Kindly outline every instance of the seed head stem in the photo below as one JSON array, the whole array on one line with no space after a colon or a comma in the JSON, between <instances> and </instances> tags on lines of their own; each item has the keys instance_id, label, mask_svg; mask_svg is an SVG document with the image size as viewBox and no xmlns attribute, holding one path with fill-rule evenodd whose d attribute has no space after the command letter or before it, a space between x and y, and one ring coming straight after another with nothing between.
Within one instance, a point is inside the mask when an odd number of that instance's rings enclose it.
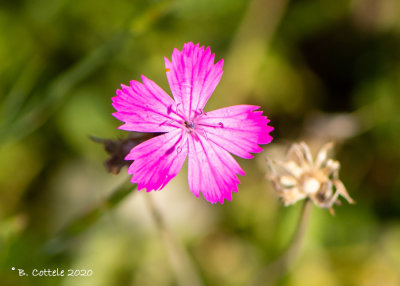
<instances>
[{"instance_id":1,"label":"seed head stem","mask_svg":"<svg viewBox=\"0 0 400 286\"><path fill-rule=\"evenodd\" d=\"M311 212L312 206L312 201L309 199L305 199L304 202L298 224L291 241L284 253L274 261L265 267L256 278L251 285L276 285L276 282L291 269L298 256L302 243L308 224Z\"/></svg>"}]
</instances>

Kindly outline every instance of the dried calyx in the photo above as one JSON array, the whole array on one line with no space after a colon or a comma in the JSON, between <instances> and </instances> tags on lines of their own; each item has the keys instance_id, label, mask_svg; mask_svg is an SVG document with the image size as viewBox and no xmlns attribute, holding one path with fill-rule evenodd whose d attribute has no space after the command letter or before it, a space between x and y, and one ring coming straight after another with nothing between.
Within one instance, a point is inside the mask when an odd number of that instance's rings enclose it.
<instances>
[{"instance_id":1,"label":"dried calyx","mask_svg":"<svg viewBox=\"0 0 400 286\"><path fill-rule=\"evenodd\" d=\"M123 139L121 138L113 140L114 139L106 139L90 136L90 139L95 142L103 144L105 150L110 156L104 163L105 166L108 172L115 174L118 174L123 167L132 164L133 160L125 160L126 156L132 148L141 143L157 135L158 134L152 133L143 133L131 132L130 136Z\"/></svg>"}]
</instances>

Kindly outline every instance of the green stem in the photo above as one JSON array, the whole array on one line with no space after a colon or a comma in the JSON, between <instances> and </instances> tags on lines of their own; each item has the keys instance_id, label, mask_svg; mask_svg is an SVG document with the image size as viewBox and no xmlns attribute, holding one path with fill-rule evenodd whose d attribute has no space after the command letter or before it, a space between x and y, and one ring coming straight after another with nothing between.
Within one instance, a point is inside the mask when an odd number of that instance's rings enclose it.
<instances>
[{"instance_id":1,"label":"green stem","mask_svg":"<svg viewBox=\"0 0 400 286\"><path fill-rule=\"evenodd\" d=\"M171 231L166 225L164 220L160 212L156 207L150 193L146 193L145 196L148 207L157 229L159 232L165 244L172 267L178 281L178 285L185 286L189 285L192 286L199 286L203 285L203 284L189 255L185 249L182 244L174 235Z\"/></svg>"},{"instance_id":2,"label":"green stem","mask_svg":"<svg viewBox=\"0 0 400 286\"><path fill-rule=\"evenodd\" d=\"M31 106L24 102L29 92L29 88L20 99L14 99L4 107L12 106L19 107L16 109L1 109L5 112L1 117L5 123L0 122L0 147L9 141L16 142L24 138L34 132L51 118L65 103L67 98L76 87L100 68L109 62L124 46L125 42L129 39L134 38L146 32L151 26L151 25L167 15L176 6L175 1L160 1L160 3L152 5L140 15L135 14L134 21L127 21L126 27L103 44L96 48L81 60L52 80L44 91L40 91L40 94L35 94L31 96L35 97L40 96L41 100L37 103ZM126 31L130 29L133 31ZM23 109L22 103L25 107Z\"/></svg>"},{"instance_id":3,"label":"green stem","mask_svg":"<svg viewBox=\"0 0 400 286\"><path fill-rule=\"evenodd\" d=\"M67 241L73 237L77 235L87 229L100 219L105 213L119 205L127 196L137 189L137 185L133 185L130 183L124 182L120 187L104 200L85 213L76 218L67 225L60 231L55 236L45 243L44 248L48 253L56 254L62 251L66 246Z\"/></svg>"},{"instance_id":4,"label":"green stem","mask_svg":"<svg viewBox=\"0 0 400 286\"><path fill-rule=\"evenodd\" d=\"M266 267L255 280L252 285L275 285L278 280L291 269L299 253L304 235L306 231L310 216L312 207L312 201L307 198L304 202L298 224L297 223L297 228L291 241L285 252L281 256Z\"/></svg>"}]
</instances>

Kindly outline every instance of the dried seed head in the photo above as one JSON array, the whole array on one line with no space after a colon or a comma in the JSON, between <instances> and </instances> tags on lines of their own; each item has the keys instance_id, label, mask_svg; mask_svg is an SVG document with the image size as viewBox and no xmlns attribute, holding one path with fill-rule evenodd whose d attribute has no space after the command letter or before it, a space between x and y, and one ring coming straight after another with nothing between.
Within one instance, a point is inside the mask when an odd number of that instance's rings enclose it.
<instances>
[{"instance_id":1,"label":"dried seed head","mask_svg":"<svg viewBox=\"0 0 400 286\"><path fill-rule=\"evenodd\" d=\"M355 203L348 194L343 184L340 180L338 176L340 165L338 161L328 158L328 152L333 146L332 142L325 144L318 153L314 161L309 148L303 141L299 143L294 143L290 148L287 155L288 160L284 162L274 161L268 160L269 171L266 176L271 182L274 188L282 200L285 206L293 204L299 200L306 198L310 198L318 207L329 209L333 215L333 204L340 204L338 198L340 194L343 197L350 203Z\"/></svg>"}]
</instances>

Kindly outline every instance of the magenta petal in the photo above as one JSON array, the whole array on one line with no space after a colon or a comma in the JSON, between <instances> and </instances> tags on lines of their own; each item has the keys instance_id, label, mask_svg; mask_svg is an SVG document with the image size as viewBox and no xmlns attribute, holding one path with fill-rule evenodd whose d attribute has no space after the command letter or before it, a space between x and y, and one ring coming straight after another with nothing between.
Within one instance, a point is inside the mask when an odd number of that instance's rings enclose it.
<instances>
[{"instance_id":1,"label":"magenta petal","mask_svg":"<svg viewBox=\"0 0 400 286\"><path fill-rule=\"evenodd\" d=\"M240 183L235 174L245 175L244 172L232 156L228 152L214 144L210 143L206 138L200 135L192 135L188 136L189 148L189 167L188 178L190 190L198 197L200 192L202 193L206 200L212 203L220 202L222 204L225 199L232 200L232 191L238 192L237 185Z\"/></svg>"},{"instance_id":2,"label":"magenta petal","mask_svg":"<svg viewBox=\"0 0 400 286\"><path fill-rule=\"evenodd\" d=\"M237 192L239 182L237 175L244 175L244 172L230 153L245 158L252 158L251 153L256 153L262 150L259 145L269 143L272 139L270 132L274 129L268 125L269 121L256 106L240 105L228 107L206 113L202 110L221 79L222 74L223 60L214 63L215 57L208 48L189 42L184 45L182 51L175 49L170 60L165 57L165 66L168 80L174 100L152 81L142 75L142 83L132 80L129 86L122 85L113 98L113 105L116 111L113 115L124 123L119 129L141 132L167 132L142 143L133 148L125 159L133 161L128 170L132 176L131 181L138 184L138 189L160 190L180 171L188 153L189 155L189 188L198 197L202 193L206 200L214 203L232 199L232 192Z\"/></svg>"},{"instance_id":3,"label":"magenta petal","mask_svg":"<svg viewBox=\"0 0 400 286\"><path fill-rule=\"evenodd\" d=\"M167 76L171 90L178 107L182 109L186 118L190 118L197 113L201 113L206 103L218 84L222 75L223 59L214 65L215 54L211 54L210 48L199 47L199 44L195 45L191 42L184 44L182 51L174 49L171 62L165 57L165 66Z\"/></svg>"},{"instance_id":4,"label":"magenta petal","mask_svg":"<svg viewBox=\"0 0 400 286\"><path fill-rule=\"evenodd\" d=\"M181 129L175 129L175 130L165 134L157 136L142 143L132 149L125 159L134 161L129 168L127 173L132 174L131 183L138 183L138 190L145 188L149 191L154 190L161 190L170 180L176 176L182 167L187 155L187 140L183 136Z\"/></svg>"},{"instance_id":5,"label":"magenta petal","mask_svg":"<svg viewBox=\"0 0 400 286\"><path fill-rule=\"evenodd\" d=\"M244 105L236 105L208 112L198 121L198 128L201 128L209 140L229 152L243 158L250 158L254 157L250 153L257 153L263 150L258 144L266 144L271 142L272 138L269 133L273 130L273 127L266 125L269 121L266 116L262 116L262 111L253 111L259 108L258 106Z\"/></svg>"},{"instance_id":6,"label":"magenta petal","mask_svg":"<svg viewBox=\"0 0 400 286\"><path fill-rule=\"evenodd\" d=\"M113 103L112 104L117 112L113 113L114 117L126 123L118 128L120 129L141 132L167 132L174 129L179 125L175 122L180 118L173 111L177 109L175 103L171 97L167 94L157 85L152 81L143 76L142 77L143 84L137 81L132 81L130 86L121 85L122 89L118 89L116 92L116 96L112 98Z\"/></svg>"}]
</instances>

